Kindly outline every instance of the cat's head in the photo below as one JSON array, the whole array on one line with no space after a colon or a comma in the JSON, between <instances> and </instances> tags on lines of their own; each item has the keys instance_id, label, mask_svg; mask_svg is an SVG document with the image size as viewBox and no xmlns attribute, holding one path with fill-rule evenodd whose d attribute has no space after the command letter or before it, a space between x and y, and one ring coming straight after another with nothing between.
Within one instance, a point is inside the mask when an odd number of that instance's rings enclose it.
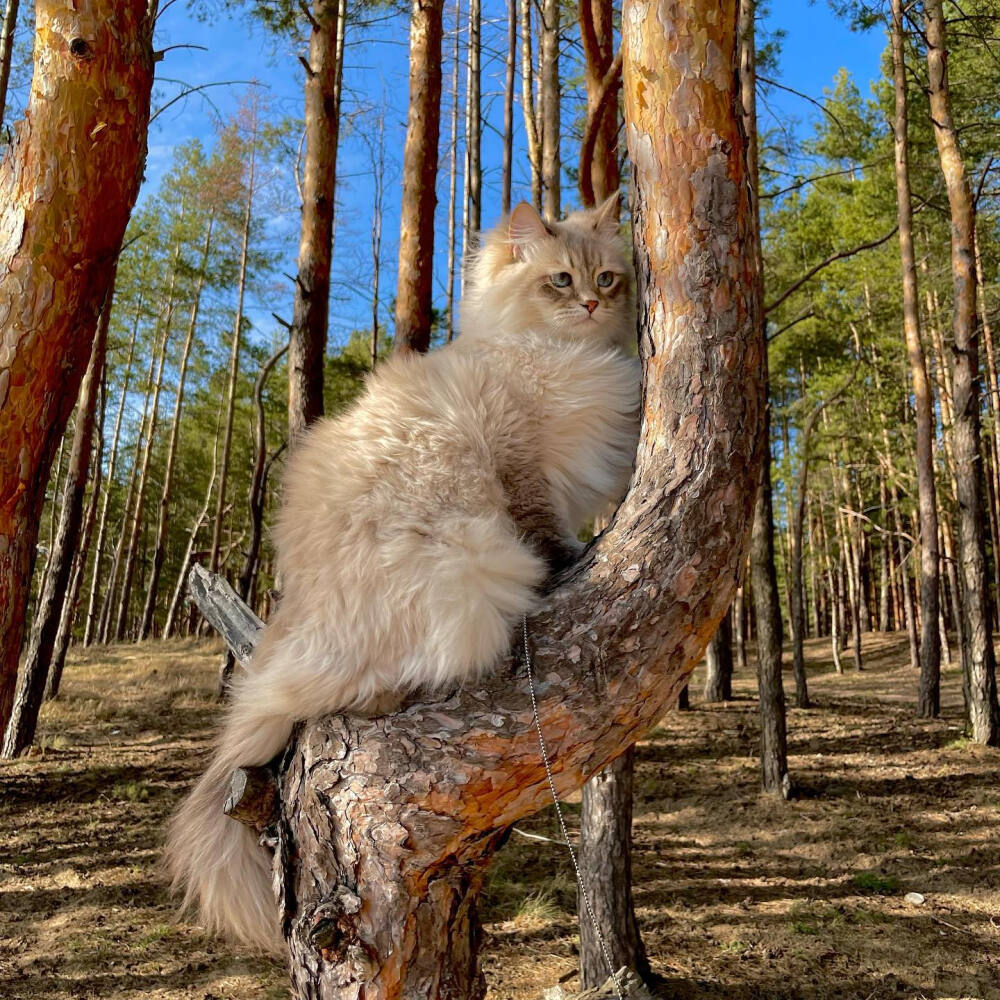
<instances>
[{"instance_id":1,"label":"cat's head","mask_svg":"<svg viewBox=\"0 0 1000 1000\"><path fill-rule=\"evenodd\" d=\"M482 245L469 267L467 289L462 303L462 333L487 336L532 330L562 337L624 347L635 338L635 313L632 286L632 270L624 255L616 217L618 197L616 193L596 209L574 212L561 222L545 222L530 204L522 202L495 229L484 235Z\"/></svg>"}]
</instances>

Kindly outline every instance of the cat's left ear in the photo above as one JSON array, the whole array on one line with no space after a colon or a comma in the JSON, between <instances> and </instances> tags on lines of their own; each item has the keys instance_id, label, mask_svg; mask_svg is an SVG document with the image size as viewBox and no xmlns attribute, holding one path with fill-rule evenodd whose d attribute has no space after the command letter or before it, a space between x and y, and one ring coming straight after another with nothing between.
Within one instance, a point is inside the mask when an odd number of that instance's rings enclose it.
<instances>
[{"instance_id":1,"label":"cat's left ear","mask_svg":"<svg viewBox=\"0 0 1000 1000\"><path fill-rule=\"evenodd\" d=\"M553 235L551 229L547 226L533 206L526 202L521 202L514 207L508 225L508 241L511 247L511 256L517 260L523 260L525 247L539 242Z\"/></svg>"},{"instance_id":2,"label":"cat's left ear","mask_svg":"<svg viewBox=\"0 0 1000 1000\"><path fill-rule=\"evenodd\" d=\"M616 191L611 195L594 211L592 227L597 231L609 235L617 234L618 226L619 192Z\"/></svg>"}]
</instances>

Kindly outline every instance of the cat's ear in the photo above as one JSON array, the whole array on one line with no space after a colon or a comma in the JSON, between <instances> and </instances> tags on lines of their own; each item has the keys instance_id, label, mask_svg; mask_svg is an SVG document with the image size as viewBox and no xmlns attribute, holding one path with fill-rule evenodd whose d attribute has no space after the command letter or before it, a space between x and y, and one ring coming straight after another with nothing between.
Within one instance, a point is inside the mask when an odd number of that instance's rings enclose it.
<instances>
[{"instance_id":1,"label":"cat's ear","mask_svg":"<svg viewBox=\"0 0 1000 1000\"><path fill-rule=\"evenodd\" d=\"M617 233L619 223L618 218L619 194L616 190L593 212L592 224L595 231L612 236Z\"/></svg>"},{"instance_id":2,"label":"cat's ear","mask_svg":"<svg viewBox=\"0 0 1000 1000\"><path fill-rule=\"evenodd\" d=\"M513 208L508 224L508 241L511 247L511 254L514 259L523 260L525 248L552 236L552 232L532 205L526 202L521 202Z\"/></svg>"}]
</instances>

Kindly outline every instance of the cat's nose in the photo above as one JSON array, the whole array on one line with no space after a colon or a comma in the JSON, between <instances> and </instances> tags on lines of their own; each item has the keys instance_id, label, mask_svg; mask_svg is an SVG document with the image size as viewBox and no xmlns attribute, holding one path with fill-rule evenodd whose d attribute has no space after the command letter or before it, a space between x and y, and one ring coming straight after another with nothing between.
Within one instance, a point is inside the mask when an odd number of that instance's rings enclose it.
<instances>
[{"instance_id":1,"label":"cat's nose","mask_svg":"<svg viewBox=\"0 0 1000 1000\"><path fill-rule=\"evenodd\" d=\"M587 300L584 304L587 309L589 314L593 314L599 303L598 300Z\"/></svg>"}]
</instances>

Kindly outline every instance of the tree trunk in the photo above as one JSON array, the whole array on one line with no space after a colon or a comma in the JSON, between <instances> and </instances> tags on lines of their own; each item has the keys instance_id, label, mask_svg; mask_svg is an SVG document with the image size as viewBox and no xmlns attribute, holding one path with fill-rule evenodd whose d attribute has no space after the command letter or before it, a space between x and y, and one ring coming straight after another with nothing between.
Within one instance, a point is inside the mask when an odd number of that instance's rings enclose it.
<instances>
[{"instance_id":1,"label":"tree trunk","mask_svg":"<svg viewBox=\"0 0 1000 1000\"><path fill-rule=\"evenodd\" d=\"M19 0L7 0L2 26L0 30L0 129L4 123L4 113L7 101L8 85L13 58L14 42L19 6Z\"/></svg>"},{"instance_id":2,"label":"tree trunk","mask_svg":"<svg viewBox=\"0 0 1000 1000\"><path fill-rule=\"evenodd\" d=\"M98 326L91 356L80 390L73 439L65 481L58 529L52 548L51 569L40 597L20 675L13 711L5 733L0 756L7 759L15 758L33 741L73 562L73 554L78 542L83 513L83 504L91 460L91 451L99 391L104 369L114 278L114 272Z\"/></svg>"},{"instance_id":3,"label":"tree trunk","mask_svg":"<svg viewBox=\"0 0 1000 1000\"><path fill-rule=\"evenodd\" d=\"M966 648L967 676L971 731L975 741L991 746L1000 746L1000 709L997 699L990 590L985 553L978 375L978 337L976 313L976 286L973 244L975 225L974 206L951 114L948 76L946 30L941 0L927 0L924 5L931 118L951 212L951 253L954 294L953 325L954 340L953 363L954 408L953 445L956 469L959 516L960 580L963 598L963 644Z\"/></svg>"},{"instance_id":4,"label":"tree trunk","mask_svg":"<svg viewBox=\"0 0 1000 1000\"><path fill-rule=\"evenodd\" d=\"M501 186L501 213L506 216L511 209L513 159L514 99L517 55L517 38L518 0L507 0L507 49L505 63L503 144Z\"/></svg>"},{"instance_id":5,"label":"tree trunk","mask_svg":"<svg viewBox=\"0 0 1000 1000\"><path fill-rule=\"evenodd\" d=\"M112 443L108 470L98 523L98 529L86 618L84 625L83 645L88 648L99 629L99 623L97 619L97 600L101 577L101 569L104 552L104 544L111 493L113 487L119 452L118 448L124 411L127 399L136 340L140 323L142 299L141 293L134 319L123 379L122 389L112 435Z\"/></svg>"},{"instance_id":6,"label":"tree trunk","mask_svg":"<svg viewBox=\"0 0 1000 1000\"><path fill-rule=\"evenodd\" d=\"M921 340L918 291L913 237L909 163L907 83L904 56L902 0L891 0L892 10L891 40L895 89L894 145L897 206L902 272L904 330L914 395L916 439L916 462L920 531L920 604L921 610L920 677L917 712L919 717L937 717L940 707L940 638L938 630L938 570L939 566L937 508L933 455L934 418L932 397Z\"/></svg>"},{"instance_id":7,"label":"tree trunk","mask_svg":"<svg viewBox=\"0 0 1000 1000\"><path fill-rule=\"evenodd\" d=\"M298 270L294 290L293 316L289 342L289 441L324 413L324 365L327 337L340 111L339 78L342 69L338 57L338 0L316 0L306 9L311 27L309 55L305 81L305 137L306 145Z\"/></svg>"},{"instance_id":8,"label":"tree trunk","mask_svg":"<svg viewBox=\"0 0 1000 1000\"><path fill-rule=\"evenodd\" d=\"M657 9L626 6L625 90L636 199L634 222L645 378L643 433L633 487L611 526L528 625L539 686L539 718L555 760L554 781L561 795L571 791L654 725L690 673L731 600L745 553L763 438L758 273L743 255L753 229L735 83L735 0L708 9L693 0L666 0ZM295 993L316 998L470 998L484 995L477 960L476 898L486 862L508 825L549 803L524 674L505 665L489 679L425 710L417 707L377 721L341 716L307 725L291 749L281 783L284 810L277 856ZM616 661L611 674L599 666L610 656ZM693 253L699 269L680 266Z\"/></svg>"},{"instance_id":9,"label":"tree trunk","mask_svg":"<svg viewBox=\"0 0 1000 1000\"><path fill-rule=\"evenodd\" d=\"M162 489L159 507L155 546L142 617L138 635L139 640L144 640L153 633L154 619L161 572L166 556L169 522L169 513L175 464L178 444L187 368L196 329L214 222L214 213L208 222L185 341L180 359L174 409L168 443Z\"/></svg>"},{"instance_id":10,"label":"tree trunk","mask_svg":"<svg viewBox=\"0 0 1000 1000\"><path fill-rule=\"evenodd\" d=\"M587 99L587 109L578 176L582 203L587 207L600 203L618 189L620 184L617 148L620 77L620 62L615 62L613 12L612 0L579 0L579 22L585 60L584 64Z\"/></svg>"},{"instance_id":11,"label":"tree trunk","mask_svg":"<svg viewBox=\"0 0 1000 1000\"><path fill-rule=\"evenodd\" d=\"M561 165L560 150L561 128L561 108L559 66L560 26L560 0L541 0L540 63L541 165L544 213L550 220L557 220L561 212Z\"/></svg>"},{"instance_id":12,"label":"tree trunk","mask_svg":"<svg viewBox=\"0 0 1000 1000\"><path fill-rule=\"evenodd\" d=\"M412 0L410 28L409 105L403 168L403 182L395 331L395 350L402 353L426 351L429 347L432 317L432 280L436 197L435 186L437 173L440 120L443 0Z\"/></svg>"},{"instance_id":13,"label":"tree trunk","mask_svg":"<svg viewBox=\"0 0 1000 1000\"><path fill-rule=\"evenodd\" d=\"M580 831L579 862L583 883L586 887L595 918L604 935L612 967L616 971L624 966L633 970L644 980L650 980L651 971L635 915L632 894L631 842L633 807L633 779L635 747L629 749L583 785L582 793ZM590 989L601 985L609 977L607 962L583 899L578 899L580 938L580 976L583 989Z\"/></svg>"},{"instance_id":14,"label":"tree trunk","mask_svg":"<svg viewBox=\"0 0 1000 1000\"><path fill-rule=\"evenodd\" d=\"M6 726L12 706L46 475L73 406L92 346L98 317L109 287L111 272L139 186L144 159L153 63L151 37L154 7L143 0L85 0L70 10L53 0L36 0L36 36L33 83L25 118L16 128L14 141L0 167L0 343L17 346L0 351L0 726Z\"/></svg>"},{"instance_id":15,"label":"tree trunk","mask_svg":"<svg viewBox=\"0 0 1000 1000\"><path fill-rule=\"evenodd\" d=\"M534 94L534 58L532 48L532 3L528 0L521 0L521 99L525 130L528 158L531 171L531 183L532 203L538 212L542 212L542 163L541 124L535 107Z\"/></svg>"},{"instance_id":16,"label":"tree trunk","mask_svg":"<svg viewBox=\"0 0 1000 1000\"><path fill-rule=\"evenodd\" d=\"M226 496L235 410L236 391L239 374L239 362L242 336L244 301L246 287L255 180L258 120L255 113L253 120L253 132L251 136L246 191L246 199L242 227L240 260L237 284L237 301L231 347L226 402L226 414L223 434L218 487L209 562L213 572L218 571L223 523L226 507Z\"/></svg>"},{"instance_id":17,"label":"tree trunk","mask_svg":"<svg viewBox=\"0 0 1000 1000\"><path fill-rule=\"evenodd\" d=\"M762 786L766 792L787 796L790 790L788 770L785 702L782 679L782 625L774 556L772 494L770 459L770 408L767 401L768 381L766 342L761 315L758 339L763 346L761 364L765 405L760 428L762 458L754 506L749 575L756 622L761 749ZM742 121L747 139L747 156L752 214L750 255L755 286L760 287L763 275L759 225L757 120L754 16L756 0L739 0L739 78Z\"/></svg>"},{"instance_id":18,"label":"tree trunk","mask_svg":"<svg viewBox=\"0 0 1000 1000\"><path fill-rule=\"evenodd\" d=\"M458 147L460 36L461 6L460 0L455 1L455 22L453 34L451 95L452 99L450 122L449 163L449 195L447 225L448 234L446 288L446 315L447 323L446 342L451 343L456 331L455 300L456 226L457 203Z\"/></svg>"},{"instance_id":19,"label":"tree trunk","mask_svg":"<svg viewBox=\"0 0 1000 1000\"><path fill-rule=\"evenodd\" d=\"M463 291L469 256L474 252L481 227L481 195L482 177L481 154L481 27L482 21L481 0L470 0L469 6L465 130L465 153L463 219Z\"/></svg>"},{"instance_id":20,"label":"tree trunk","mask_svg":"<svg viewBox=\"0 0 1000 1000\"><path fill-rule=\"evenodd\" d=\"M732 609L734 629L735 659L734 669L740 672L745 672L748 666L746 653L747 633L747 613L745 597L746 586L744 582L737 590Z\"/></svg>"},{"instance_id":21,"label":"tree trunk","mask_svg":"<svg viewBox=\"0 0 1000 1000\"><path fill-rule=\"evenodd\" d=\"M158 422L159 403L172 323L175 271L170 285L155 377L145 445L143 451L137 487L136 501L123 568L124 572L113 637L120 642L125 636L128 623L128 616L140 538L144 522L143 518L149 471ZM174 268L178 261L175 255Z\"/></svg>"},{"instance_id":22,"label":"tree trunk","mask_svg":"<svg viewBox=\"0 0 1000 1000\"><path fill-rule=\"evenodd\" d=\"M732 650L732 609L724 616L706 651L706 674L704 688L704 701L709 702L719 702L732 700L733 655Z\"/></svg>"}]
</instances>

